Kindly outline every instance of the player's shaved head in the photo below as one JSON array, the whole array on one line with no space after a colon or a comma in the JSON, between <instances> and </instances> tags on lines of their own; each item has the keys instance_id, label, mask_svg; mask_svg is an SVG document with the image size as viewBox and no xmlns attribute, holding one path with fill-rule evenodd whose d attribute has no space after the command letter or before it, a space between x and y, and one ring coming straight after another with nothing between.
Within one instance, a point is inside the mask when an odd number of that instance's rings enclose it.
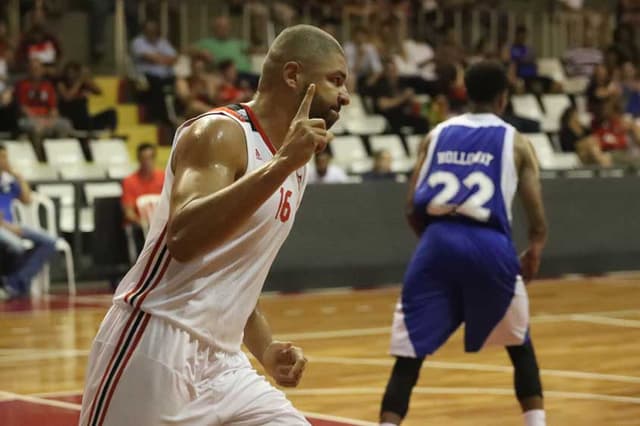
<instances>
[{"instance_id":1,"label":"player's shaved head","mask_svg":"<svg viewBox=\"0 0 640 426\"><path fill-rule=\"evenodd\" d=\"M269 50L263 66L262 75L258 90L263 91L275 83L282 73L283 67L290 62L295 62L304 67L320 63L331 55L336 53L344 56L344 51L335 38L328 33L316 27L308 25L297 25L288 28L281 32L275 40Z\"/></svg>"}]
</instances>

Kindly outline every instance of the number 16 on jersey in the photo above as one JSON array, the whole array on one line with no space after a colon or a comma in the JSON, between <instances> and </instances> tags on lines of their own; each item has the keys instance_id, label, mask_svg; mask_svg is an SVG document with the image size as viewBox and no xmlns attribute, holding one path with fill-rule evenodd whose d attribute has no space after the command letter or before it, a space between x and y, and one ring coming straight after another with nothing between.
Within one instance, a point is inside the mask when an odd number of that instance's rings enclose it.
<instances>
[{"instance_id":1,"label":"number 16 on jersey","mask_svg":"<svg viewBox=\"0 0 640 426\"><path fill-rule=\"evenodd\" d=\"M280 199L278 209L276 213L275 219L278 220L278 219L283 223L287 222L291 215L292 209L289 200L292 194L292 191L287 190L286 193L284 188L282 186L280 189Z\"/></svg>"}]
</instances>

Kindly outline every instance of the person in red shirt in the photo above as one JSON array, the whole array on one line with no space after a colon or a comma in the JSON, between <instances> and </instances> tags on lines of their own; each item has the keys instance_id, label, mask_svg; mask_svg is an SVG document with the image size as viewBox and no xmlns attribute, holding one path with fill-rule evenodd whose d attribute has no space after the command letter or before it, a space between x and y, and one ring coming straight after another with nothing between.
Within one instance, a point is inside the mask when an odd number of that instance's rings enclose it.
<instances>
[{"instance_id":1,"label":"person in red shirt","mask_svg":"<svg viewBox=\"0 0 640 426\"><path fill-rule=\"evenodd\" d=\"M144 238L142 232L143 220L142 220L136 204L139 197L149 194L161 194L164 181L164 172L156 168L155 164L156 158L156 146L149 143L141 143L137 149L137 157L139 165L139 169L135 172L127 177L122 182L122 192L121 203L125 220L125 226L130 226L138 249L141 249Z\"/></svg>"},{"instance_id":2,"label":"person in red shirt","mask_svg":"<svg viewBox=\"0 0 640 426\"><path fill-rule=\"evenodd\" d=\"M45 79L45 70L39 59L30 59L28 77L18 82L15 89L15 95L20 112L19 126L21 131L29 134L37 154L43 161L45 157L42 146L42 138L47 137L65 137L72 131L72 125L67 119L60 117L57 106L57 100L55 88L51 82Z\"/></svg>"}]
</instances>

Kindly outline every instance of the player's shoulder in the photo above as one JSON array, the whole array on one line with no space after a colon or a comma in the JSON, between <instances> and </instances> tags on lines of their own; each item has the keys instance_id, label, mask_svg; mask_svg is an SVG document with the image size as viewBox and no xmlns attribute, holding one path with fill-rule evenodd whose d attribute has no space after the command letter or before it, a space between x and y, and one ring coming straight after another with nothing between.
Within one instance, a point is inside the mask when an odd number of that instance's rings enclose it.
<instances>
[{"instance_id":1,"label":"player's shoulder","mask_svg":"<svg viewBox=\"0 0 640 426\"><path fill-rule=\"evenodd\" d=\"M246 152L245 133L239 121L225 114L208 113L198 117L183 125L174 144L175 153L174 160L178 162L180 158L188 158L190 162L199 163L210 163L213 159L237 162L241 164L246 158Z\"/></svg>"}]
</instances>

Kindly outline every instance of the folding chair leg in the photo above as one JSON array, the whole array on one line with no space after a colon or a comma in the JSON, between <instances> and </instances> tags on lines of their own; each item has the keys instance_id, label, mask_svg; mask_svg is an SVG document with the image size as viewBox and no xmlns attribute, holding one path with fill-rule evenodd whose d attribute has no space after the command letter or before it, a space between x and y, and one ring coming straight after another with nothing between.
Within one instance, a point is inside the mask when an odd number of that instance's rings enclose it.
<instances>
[{"instance_id":1,"label":"folding chair leg","mask_svg":"<svg viewBox=\"0 0 640 426\"><path fill-rule=\"evenodd\" d=\"M76 288L75 275L73 259L72 254L69 250L64 250L66 269L68 283L69 295L76 295Z\"/></svg>"}]
</instances>

